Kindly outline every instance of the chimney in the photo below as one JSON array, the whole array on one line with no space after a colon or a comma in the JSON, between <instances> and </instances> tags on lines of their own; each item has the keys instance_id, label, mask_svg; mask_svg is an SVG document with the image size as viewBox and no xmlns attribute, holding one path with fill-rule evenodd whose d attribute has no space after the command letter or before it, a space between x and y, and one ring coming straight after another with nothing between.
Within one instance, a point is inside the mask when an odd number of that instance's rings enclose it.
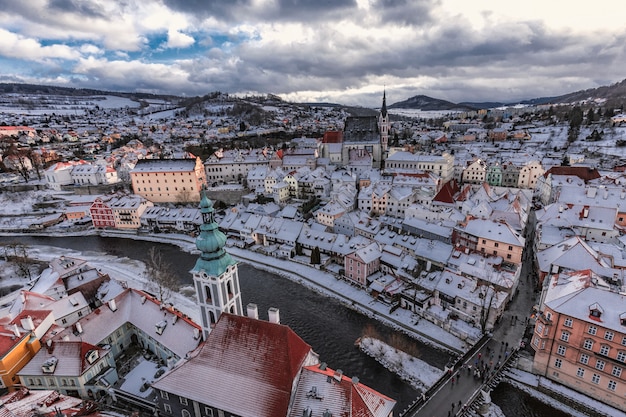
<instances>
[{"instance_id":1,"label":"chimney","mask_svg":"<svg viewBox=\"0 0 626 417\"><path fill-rule=\"evenodd\" d=\"M27 316L26 318L21 319L21 323L22 327L26 330L31 331L35 330L34 322L33 321L31 316Z\"/></svg>"},{"instance_id":2,"label":"chimney","mask_svg":"<svg viewBox=\"0 0 626 417\"><path fill-rule=\"evenodd\" d=\"M277 324L280 324L279 309L274 307L272 307L268 309L269 322Z\"/></svg>"},{"instance_id":3,"label":"chimney","mask_svg":"<svg viewBox=\"0 0 626 417\"><path fill-rule=\"evenodd\" d=\"M353 376L352 378L352 382L354 385L358 385L359 383L359 378L357 376Z\"/></svg>"},{"instance_id":4,"label":"chimney","mask_svg":"<svg viewBox=\"0 0 626 417\"><path fill-rule=\"evenodd\" d=\"M256 319L258 320L259 318L258 313L258 309L257 305L253 303L249 303L246 308L247 308L247 316L250 318Z\"/></svg>"},{"instance_id":5,"label":"chimney","mask_svg":"<svg viewBox=\"0 0 626 417\"><path fill-rule=\"evenodd\" d=\"M24 303L26 302L26 295L24 291L21 291L20 294L21 302Z\"/></svg>"},{"instance_id":6,"label":"chimney","mask_svg":"<svg viewBox=\"0 0 626 417\"><path fill-rule=\"evenodd\" d=\"M115 299L111 299L108 303L109 307L111 310L111 311L115 312L117 309L116 303Z\"/></svg>"},{"instance_id":7,"label":"chimney","mask_svg":"<svg viewBox=\"0 0 626 417\"><path fill-rule=\"evenodd\" d=\"M341 369L337 369L334 373L333 377L336 381L340 382L342 378L343 374L343 371Z\"/></svg>"},{"instance_id":8,"label":"chimney","mask_svg":"<svg viewBox=\"0 0 626 417\"><path fill-rule=\"evenodd\" d=\"M19 338L20 336L20 332L18 327L17 324L13 324L12 328L13 332L15 335L15 336Z\"/></svg>"},{"instance_id":9,"label":"chimney","mask_svg":"<svg viewBox=\"0 0 626 417\"><path fill-rule=\"evenodd\" d=\"M75 324L77 333L80 334L83 332L82 326L80 322L76 322Z\"/></svg>"}]
</instances>

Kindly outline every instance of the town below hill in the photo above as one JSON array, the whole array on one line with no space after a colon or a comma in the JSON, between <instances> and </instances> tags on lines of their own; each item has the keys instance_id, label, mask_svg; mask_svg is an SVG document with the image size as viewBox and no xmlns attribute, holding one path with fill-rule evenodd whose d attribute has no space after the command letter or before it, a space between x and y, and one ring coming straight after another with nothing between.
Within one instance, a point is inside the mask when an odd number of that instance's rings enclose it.
<instances>
[{"instance_id":1,"label":"town below hill","mask_svg":"<svg viewBox=\"0 0 626 417\"><path fill-rule=\"evenodd\" d=\"M356 114L337 106L302 106L285 103L273 96L237 98L218 93L184 102L164 97L77 96L43 96L4 95L0 104L3 196L10 204L1 205L0 231L4 233L56 233L60 231L115 231L131 235L171 233L197 237L207 219L198 204L204 192L214 193L211 209L228 246L325 271L394 311L402 311L439 329L469 347L493 331L520 290L536 290L539 302L523 317L526 328L523 339L526 370L626 411L626 385L620 377L626 362L626 321L620 302L625 284L626 168L623 164L626 136L624 107L606 99L587 99L567 104L533 105L396 116L383 95L376 114ZM228 193L239 193L231 202L219 197Z\"/></svg>"}]
</instances>

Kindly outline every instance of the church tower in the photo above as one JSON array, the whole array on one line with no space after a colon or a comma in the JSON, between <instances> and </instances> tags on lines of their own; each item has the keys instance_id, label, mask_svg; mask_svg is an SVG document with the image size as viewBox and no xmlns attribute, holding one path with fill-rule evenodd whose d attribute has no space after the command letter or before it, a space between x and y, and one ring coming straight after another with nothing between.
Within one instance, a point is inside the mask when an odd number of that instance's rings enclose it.
<instances>
[{"instance_id":1,"label":"church tower","mask_svg":"<svg viewBox=\"0 0 626 417\"><path fill-rule=\"evenodd\" d=\"M386 100L386 91L384 91L383 96L382 106L380 112L378 120L378 125L380 134L380 138L382 154L385 155L388 149L388 144L390 129L390 124L389 117L387 109Z\"/></svg>"},{"instance_id":2,"label":"church tower","mask_svg":"<svg viewBox=\"0 0 626 417\"><path fill-rule=\"evenodd\" d=\"M204 340L208 336L222 312L243 315L242 303L239 283L237 262L223 249L227 238L219 229L214 217L214 211L212 203L207 196L205 190L202 190L200 207L203 223L200 227L200 233L196 240L196 247L201 253L194 267L191 271L193 278L198 302L201 312L201 316Z\"/></svg>"}]
</instances>

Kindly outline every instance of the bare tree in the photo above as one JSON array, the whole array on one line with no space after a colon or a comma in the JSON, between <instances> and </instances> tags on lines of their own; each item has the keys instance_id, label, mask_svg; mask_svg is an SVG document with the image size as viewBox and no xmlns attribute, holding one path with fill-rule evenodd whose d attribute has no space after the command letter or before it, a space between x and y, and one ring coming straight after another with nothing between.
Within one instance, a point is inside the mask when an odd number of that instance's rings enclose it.
<instances>
[{"instance_id":1,"label":"bare tree","mask_svg":"<svg viewBox=\"0 0 626 417\"><path fill-rule=\"evenodd\" d=\"M160 250L155 247L151 247L148 252L148 258L146 261L146 276L156 288L157 297L161 304L165 302L171 297L173 291L177 291L179 288L179 280L177 275L174 271L171 264L165 261Z\"/></svg>"},{"instance_id":2,"label":"bare tree","mask_svg":"<svg viewBox=\"0 0 626 417\"><path fill-rule=\"evenodd\" d=\"M20 243L13 242L5 245L5 259L14 263L17 268L17 272L20 277L26 278L30 280L32 277L30 259L29 259L26 246Z\"/></svg>"}]
</instances>

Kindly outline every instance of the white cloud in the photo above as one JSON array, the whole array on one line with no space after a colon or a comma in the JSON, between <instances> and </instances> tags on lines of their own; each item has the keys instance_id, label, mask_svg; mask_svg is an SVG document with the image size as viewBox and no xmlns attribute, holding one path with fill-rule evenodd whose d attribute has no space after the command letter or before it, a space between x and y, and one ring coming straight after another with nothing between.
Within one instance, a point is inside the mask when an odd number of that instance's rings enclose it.
<instances>
[{"instance_id":1,"label":"white cloud","mask_svg":"<svg viewBox=\"0 0 626 417\"><path fill-rule=\"evenodd\" d=\"M62 44L43 45L35 39L25 37L0 28L0 55L9 58L17 58L17 59L38 61L46 59L67 59L71 60L79 58L81 54L73 48Z\"/></svg>"},{"instance_id":2,"label":"white cloud","mask_svg":"<svg viewBox=\"0 0 626 417\"><path fill-rule=\"evenodd\" d=\"M56 78L74 80L77 87L140 89L193 95L208 91L277 93L292 100L323 100L371 106L380 106L380 93L386 84L389 102L421 93L452 101L506 100L559 94L622 80L626 54L626 34L619 14L606 11L617 10L615 1L598 0L593 4L569 4L561 9L546 0L529 0L514 4L484 0L420 0L337 0L322 8L317 0L263 0L228 2L190 2L183 0L149 0L138 2L75 2L32 0L25 2L5 2L0 12L0 56L16 78L40 73L42 82ZM185 49L185 61L170 58L178 56L165 49ZM153 51L155 37L162 43Z\"/></svg>"},{"instance_id":3,"label":"white cloud","mask_svg":"<svg viewBox=\"0 0 626 417\"><path fill-rule=\"evenodd\" d=\"M165 45L168 48L187 48L195 43L195 39L191 36L180 32L175 30L168 30L168 37L167 41Z\"/></svg>"}]
</instances>

